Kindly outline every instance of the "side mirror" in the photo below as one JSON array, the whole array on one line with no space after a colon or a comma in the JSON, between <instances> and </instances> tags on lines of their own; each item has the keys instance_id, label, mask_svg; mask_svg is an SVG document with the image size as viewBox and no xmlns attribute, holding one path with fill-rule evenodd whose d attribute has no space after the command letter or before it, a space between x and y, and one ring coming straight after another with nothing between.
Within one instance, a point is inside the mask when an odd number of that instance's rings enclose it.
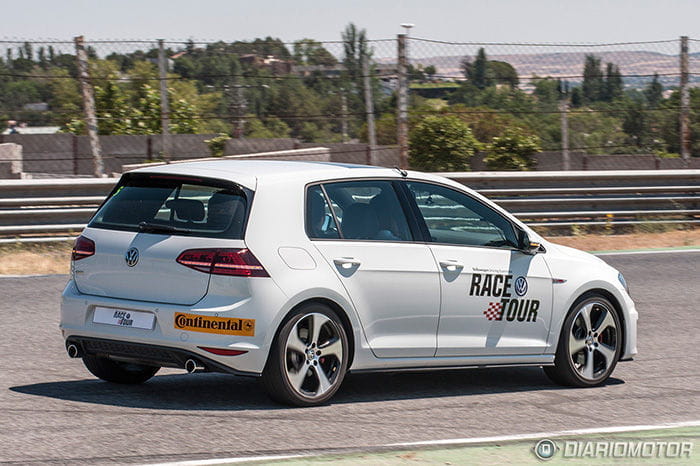
<instances>
[{"instance_id":1,"label":"side mirror","mask_svg":"<svg viewBox=\"0 0 700 466\"><path fill-rule=\"evenodd\" d=\"M519 248L523 253L530 254L536 254L540 249L542 245L538 242L532 241L524 230L518 230L519 242Z\"/></svg>"}]
</instances>

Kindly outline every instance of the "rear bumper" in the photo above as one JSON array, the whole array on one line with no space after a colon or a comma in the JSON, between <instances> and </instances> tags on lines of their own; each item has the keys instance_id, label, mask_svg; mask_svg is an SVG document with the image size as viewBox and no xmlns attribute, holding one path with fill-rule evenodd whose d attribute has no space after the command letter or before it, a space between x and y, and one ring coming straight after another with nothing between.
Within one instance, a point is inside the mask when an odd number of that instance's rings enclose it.
<instances>
[{"instance_id":1,"label":"rear bumper","mask_svg":"<svg viewBox=\"0 0 700 466\"><path fill-rule=\"evenodd\" d=\"M209 358L196 353L178 348L136 343L131 343L115 340L110 340L87 337L71 336L66 341L66 346L73 344L78 347L80 355L88 355L106 357L117 360L162 367L184 368L186 360L193 359L200 363L206 372L219 372L245 376L256 376L260 374L249 372L239 371Z\"/></svg>"},{"instance_id":2,"label":"rear bumper","mask_svg":"<svg viewBox=\"0 0 700 466\"><path fill-rule=\"evenodd\" d=\"M71 279L62 293L60 326L65 341L79 343L79 347L84 353L110 356L115 358L165 367L183 367L185 360L192 358L202 362L206 370L258 376L263 371L280 312L287 298L271 279L263 278L251 281L251 296L237 300L219 293L211 295L193 306L185 306L120 299L82 294ZM255 330L252 336L214 333L210 330L178 328L175 319L177 313L200 316L204 319L255 319ZM97 323L92 320L97 306L121 310L146 312L155 315L153 329L144 329ZM233 356L218 355L205 351L201 347L244 351L245 353Z\"/></svg>"}]
</instances>

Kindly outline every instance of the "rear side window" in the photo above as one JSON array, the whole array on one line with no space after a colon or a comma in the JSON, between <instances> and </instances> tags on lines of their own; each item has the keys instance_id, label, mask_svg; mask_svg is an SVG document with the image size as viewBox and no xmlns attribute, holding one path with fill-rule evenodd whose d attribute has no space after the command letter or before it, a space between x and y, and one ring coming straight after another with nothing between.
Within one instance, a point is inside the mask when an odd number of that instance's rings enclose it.
<instances>
[{"instance_id":1,"label":"rear side window","mask_svg":"<svg viewBox=\"0 0 700 466\"><path fill-rule=\"evenodd\" d=\"M118 230L236 239L242 239L248 211L249 201L252 193L234 184L221 181L174 176L133 174L124 177L115 191L89 223L89 227Z\"/></svg>"},{"instance_id":2,"label":"rear side window","mask_svg":"<svg viewBox=\"0 0 700 466\"><path fill-rule=\"evenodd\" d=\"M328 183L323 185L329 197L332 209L340 224L339 228L343 239L362 240L403 241L412 241L413 237L404 211L392 183L388 181L375 180Z\"/></svg>"},{"instance_id":3,"label":"rear side window","mask_svg":"<svg viewBox=\"0 0 700 466\"><path fill-rule=\"evenodd\" d=\"M313 186L308 189L306 202L307 217L307 231L310 238L321 239L337 239L340 237L335 220L322 190L320 186Z\"/></svg>"}]
</instances>

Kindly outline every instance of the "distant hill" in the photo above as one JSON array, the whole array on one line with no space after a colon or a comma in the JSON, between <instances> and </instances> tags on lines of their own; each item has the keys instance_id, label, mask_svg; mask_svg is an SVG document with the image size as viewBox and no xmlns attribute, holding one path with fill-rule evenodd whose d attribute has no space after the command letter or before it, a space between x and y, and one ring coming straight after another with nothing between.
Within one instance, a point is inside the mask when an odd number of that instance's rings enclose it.
<instances>
[{"instance_id":1,"label":"distant hill","mask_svg":"<svg viewBox=\"0 0 700 466\"><path fill-rule=\"evenodd\" d=\"M573 82L581 81L585 56L592 52L562 52L556 53L510 54L488 55L489 60L496 60L508 62L515 68L522 81L526 81L533 76L561 78ZM678 55L671 55L648 51L605 51L593 54L601 59L604 68L606 63L611 62L619 66L623 76L631 76L626 82L646 81L650 78L634 79L634 76L659 74L661 81L668 85L677 84L680 64ZM436 67L438 75L453 78L462 78L460 64L464 56L452 56L432 56L417 58L411 58L411 63L425 66L432 65ZM700 74L700 53L693 53L689 56L690 74ZM700 81L700 76L691 76L691 81ZM667 74L672 76L662 76Z\"/></svg>"}]
</instances>

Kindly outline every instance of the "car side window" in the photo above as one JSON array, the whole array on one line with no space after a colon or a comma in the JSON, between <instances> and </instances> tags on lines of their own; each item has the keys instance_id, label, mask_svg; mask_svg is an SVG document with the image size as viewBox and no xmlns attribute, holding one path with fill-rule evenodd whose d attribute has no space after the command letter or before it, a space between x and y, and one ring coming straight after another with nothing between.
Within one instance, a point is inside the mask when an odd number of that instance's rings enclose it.
<instances>
[{"instance_id":1,"label":"car side window","mask_svg":"<svg viewBox=\"0 0 700 466\"><path fill-rule=\"evenodd\" d=\"M512 224L499 213L466 194L442 186L426 183L408 182L407 187L412 194L416 202L429 231L432 242L463 245L511 248L517 248L517 234Z\"/></svg>"},{"instance_id":2,"label":"car side window","mask_svg":"<svg viewBox=\"0 0 700 466\"><path fill-rule=\"evenodd\" d=\"M319 239L336 239L340 238L336 223L321 187L317 185L308 188L306 202L306 211L307 231L310 238Z\"/></svg>"},{"instance_id":3,"label":"car side window","mask_svg":"<svg viewBox=\"0 0 700 466\"><path fill-rule=\"evenodd\" d=\"M332 208L340 224L340 229L343 239L366 240L401 241L413 241L413 237L405 214L395 190L391 182L378 180L368 180L364 181L352 181L332 183L325 183L324 187L330 199Z\"/></svg>"}]
</instances>

